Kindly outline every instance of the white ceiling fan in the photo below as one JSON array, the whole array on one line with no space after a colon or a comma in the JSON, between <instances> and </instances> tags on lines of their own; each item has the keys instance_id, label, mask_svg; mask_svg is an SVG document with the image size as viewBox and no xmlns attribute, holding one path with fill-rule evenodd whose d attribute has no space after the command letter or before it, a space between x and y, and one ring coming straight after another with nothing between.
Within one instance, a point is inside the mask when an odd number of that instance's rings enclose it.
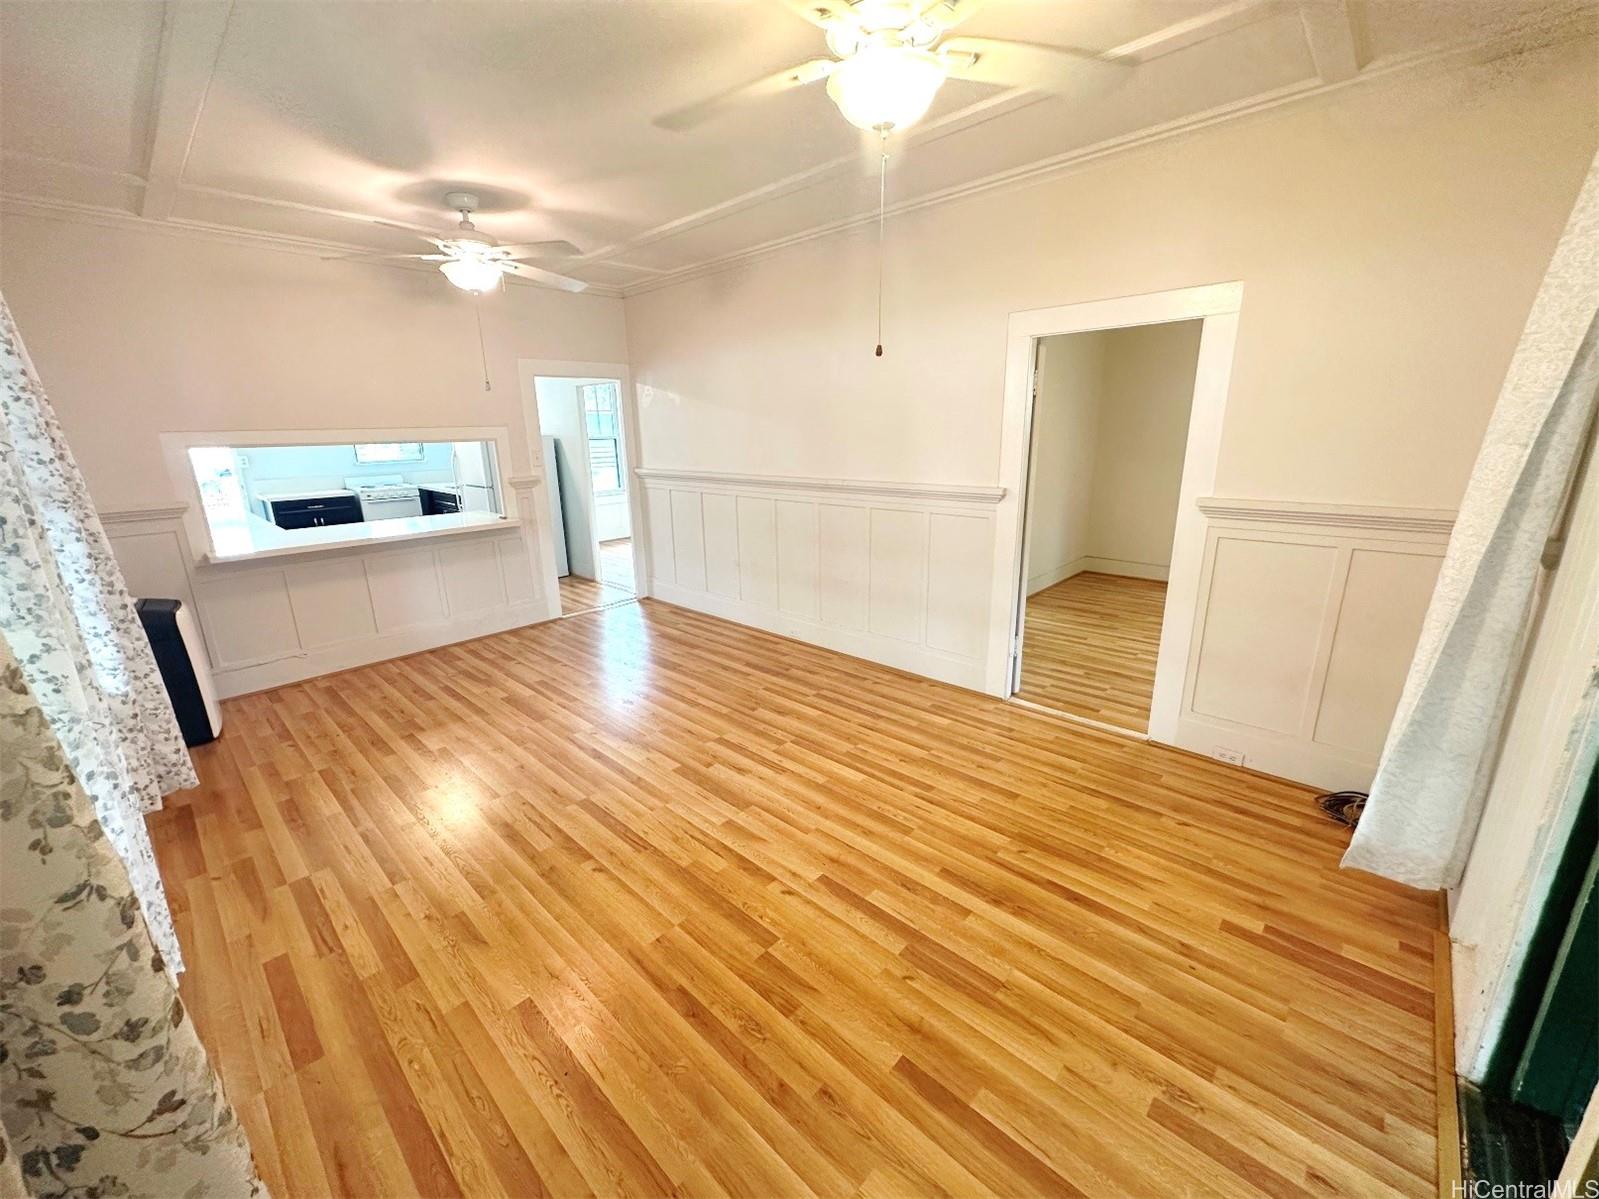
<instances>
[{"instance_id":1,"label":"white ceiling fan","mask_svg":"<svg viewBox=\"0 0 1599 1199\"><path fill-rule=\"evenodd\" d=\"M430 254L364 254L335 256L342 260L412 260L438 263L440 270L454 286L479 295L499 287L504 276L511 275L551 285L572 292L582 292L589 286L585 281L530 265L522 259L546 259L568 257L581 252L573 243L561 240L500 246L494 238L478 229L471 220L471 214L478 208L479 196L466 192L449 192L444 197L445 205L460 213L461 219L452 235L438 238L406 230L435 246L439 252Z\"/></svg>"},{"instance_id":2,"label":"white ceiling fan","mask_svg":"<svg viewBox=\"0 0 1599 1199\"><path fill-rule=\"evenodd\" d=\"M1105 58L1085 50L979 37L943 37L946 32L978 10L983 0L780 0L788 9L823 30L832 58L817 58L659 117L656 125L678 131L694 128L747 99L777 93L826 79L828 93L846 120L860 128L885 133L907 127L924 116L945 79L954 78L1058 94L1075 94L1124 76L1133 63Z\"/></svg>"}]
</instances>

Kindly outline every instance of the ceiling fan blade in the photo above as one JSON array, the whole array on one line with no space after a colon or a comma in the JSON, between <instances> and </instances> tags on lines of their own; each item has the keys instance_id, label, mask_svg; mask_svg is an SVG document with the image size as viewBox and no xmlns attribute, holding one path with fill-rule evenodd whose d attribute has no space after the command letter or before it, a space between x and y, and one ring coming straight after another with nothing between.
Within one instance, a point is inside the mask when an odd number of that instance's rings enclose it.
<instances>
[{"instance_id":1,"label":"ceiling fan blade","mask_svg":"<svg viewBox=\"0 0 1599 1199\"><path fill-rule=\"evenodd\" d=\"M505 273L554 286L567 291L578 292L586 290L589 285L587 282L548 271L519 262L501 261L496 264Z\"/></svg>"},{"instance_id":2,"label":"ceiling fan blade","mask_svg":"<svg viewBox=\"0 0 1599 1199\"><path fill-rule=\"evenodd\" d=\"M917 19L931 25L940 30L946 30L969 18L984 5L985 0L925 0L917 14Z\"/></svg>"},{"instance_id":3,"label":"ceiling fan blade","mask_svg":"<svg viewBox=\"0 0 1599 1199\"><path fill-rule=\"evenodd\" d=\"M372 261L395 260L446 261L450 256L442 254L400 254L375 252L340 255L323 256L322 261Z\"/></svg>"},{"instance_id":4,"label":"ceiling fan blade","mask_svg":"<svg viewBox=\"0 0 1599 1199\"><path fill-rule=\"evenodd\" d=\"M687 131L716 117L745 100L778 93L815 82L827 77L838 64L834 59L817 58L722 93L708 99L657 117L653 123L658 127L678 132Z\"/></svg>"},{"instance_id":5,"label":"ceiling fan blade","mask_svg":"<svg viewBox=\"0 0 1599 1199\"><path fill-rule=\"evenodd\" d=\"M1127 61L1106 59L1090 51L987 38L957 37L942 42L937 51L950 76L954 78L1056 94L1072 95L1125 78L1133 65Z\"/></svg>"},{"instance_id":6,"label":"ceiling fan blade","mask_svg":"<svg viewBox=\"0 0 1599 1199\"><path fill-rule=\"evenodd\" d=\"M497 252L508 258L536 258L540 259L570 257L580 254L581 250L571 242L562 239L495 247Z\"/></svg>"},{"instance_id":7,"label":"ceiling fan blade","mask_svg":"<svg viewBox=\"0 0 1599 1199\"><path fill-rule=\"evenodd\" d=\"M850 4L845 0L778 0L782 5L797 16L820 28L826 29L832 23L849 20L852 16Z\"/></svg>"}]
</instances>

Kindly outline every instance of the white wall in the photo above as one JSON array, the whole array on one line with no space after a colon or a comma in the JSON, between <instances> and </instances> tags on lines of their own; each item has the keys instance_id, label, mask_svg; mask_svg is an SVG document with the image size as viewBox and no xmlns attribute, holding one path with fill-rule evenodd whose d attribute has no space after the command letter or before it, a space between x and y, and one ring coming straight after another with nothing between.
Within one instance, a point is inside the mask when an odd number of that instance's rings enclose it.
<instances>
[{"instance_id":1,"label":"white wall","mask_svg":"<svg viewBox=\"0 0 1599 1199\"><path fill-rule=\"evenodd\" d=\"M1107 334L1101 409L1094 454L1096 462L1087 550L1093 570L1164 579L1170 565L1202 322L1186 321L1118 330Z\"/></svg>"},{"instance_id":2,"label":"white wall","mask_svg":"<svg viewBox=\"0 0 1599 1199\"><path fill-rule=\"evenodd\" d=\"M1217 473L1217 495L1262 501L1207 548L1207 578L1235 615L1195 629L1208 678L1192 679L1185 745L1241 747L1262 767L1334 787L1368 780L1413 646L1441 543L1529 305L1599 136L1599 56L1591 38L1484 63L1400 74L1093 162L1043 181L913 210L888 222L883 359L872 357L876 234L865 228L795 245L744 265L627 299L628 340L640 398L644 466L669 472L696 497L651 493L651 539L656 575L671 558L662 512L677 536L721 475L758 489L784 477L838 483L992 487L997 481L1007 318L1012 312L1237 279L1243 302ZM919 538L902 564L853 532L816 566L845 595L890 577L911 591L933 571L931 544ZM713 523L702 521L674 586L680 600L772 623L783 609L768 592L722 594L701 577ZM723 591L742 575L745 507L733 506L734 525L714 532L738 550L723 569ZM868 627L850 651L890 661L900 648ZM990 678L987 640L963 629L946 641L975 648L977 678ZM1007 619L985 600L960 609L986 633Z\"/></svg>"},{"instance_id":3,"label":"white wall","mask_svg":"<svg viewBox=\"0 0 1599 1199\"><path fill-rule=\"evenodd\" d=\"M112 227L0 211L0 283L100 509L113 511L175 502L163 461L157 436L170 431L496 425L516 431L508 476L537 469L526 444L516 363L519 358L626 360L622 302L517 285L477 302L435 273L321 259L316 256L161 230L158 226ZM480 303L493 390L485 393L473 304Z\"/></svg>"},{"instance_id":4,"label":"white wall","mask_svg":"<svg viewBox=\"0 0 1599 1199\"><path fill-rule=\"evenodd\" d=\"M542 473L524 420L518 359L623 360L626 340L620 301L517 286L480 301L492 391L484 389L473 300L433 273L319 259L309 254L133 224L58 220L0 210L0 283L101 513L109 515L114 549L136 592L175 596L197 607L223 693L237 693L521 624L551 614L542 565L552 552L541 488L512 483L511 507L520 524L500 531L372 553L344 552L230 568L204 564L173 507L185 501L162 456L161 433L191 431L504 428L509 461L500 459L504 480Z\"/></svg>"},{"instance_id":5,"label":"white wall","mask_svg":"<svg viewBox=\"0 0 1599 1199\"><path fill-rule=\"evenodd\" d=\"M1041 339L1029 474L1027 594L1086 570L1164 580L1170 564L1202 321L1186 321L1099 332L1061 335Z\"/></svg>"},{"instance_id":6,"label":"white wall","mask_svg":"<svg viewBox=\"0 0 1599 1199\"><path fill-rule=\"evenodd\" d=\"M1038 347L1037 380L1029 470L1029 502L1027 514L1027 594L1031 594L1083 570L1089 548L1100 421L1103 406L1104 360L1110 333L1085 333L1043 338Z\"/></svg>"}]
</instances>

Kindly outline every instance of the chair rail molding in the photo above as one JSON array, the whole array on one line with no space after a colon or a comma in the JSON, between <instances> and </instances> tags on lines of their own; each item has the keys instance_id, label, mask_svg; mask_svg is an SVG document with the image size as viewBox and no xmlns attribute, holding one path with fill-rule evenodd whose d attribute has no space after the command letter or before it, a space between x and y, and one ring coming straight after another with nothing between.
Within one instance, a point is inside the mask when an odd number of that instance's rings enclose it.
<instances>
[{"instance_id":1,"label":"chair rail molding","mask_svg":"<svg viewBox=\"0 0 1599 1199\"><path fill-rule=\"evenodd\" d=\"M183 503L145 506L135 508L101 511L97 513L103 526L109 527L133 524L170 522L182 519L189 506Z\"/></svg>"},{"instance_id":2,"label":"chair rail molding","mask_svg":"<svg viewBox=\"0 0 1599 1199\"><path fill-rule=\"evenodd\" d=\"M915 483L721 472L639 467L633 472L648 486L680 486L721 489L732 491L753 490L837 494L866 498L906 499L925 502L994 505L1004 498L1007 489L998 486Z\"/></svg>"},{"instance_id":3,"label":"chair rail molding","mask_svg":"<svg viewBox=\"0 0 1599 1199\"><path fill-rule=\"evenodd\" d=\"M1213 521L1323 527L1351 530L1380 530L1447 538L1455 520L1454 510L1403 507L1332 504L1299 501L1212 496L1199 498L1196 502L1201 512Z\"/></svg>"}]
</instances>

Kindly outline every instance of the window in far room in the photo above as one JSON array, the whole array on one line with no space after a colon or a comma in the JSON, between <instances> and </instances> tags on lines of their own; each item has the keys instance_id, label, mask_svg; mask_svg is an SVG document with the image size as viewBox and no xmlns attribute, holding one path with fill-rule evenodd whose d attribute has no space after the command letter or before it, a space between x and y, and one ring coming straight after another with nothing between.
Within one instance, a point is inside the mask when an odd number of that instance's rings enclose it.
<instances>
[{"instance_id":1,"label":"window in far room","mask_svg":"<svg viewBox=\"0 0 1599 1199\"><path fill-rule=\"evenodd\" d=\"M356 462L363 464L411 462L421 462L424 458L423 443L419 442L358 443L354 447Z\"/></svg>"},{"instance_id":2,"label":"window in far room","mask_svg":"<svg viewBox=\"0 0 1599 1199\"><path fill-rule=\"evenodd\" d=\"M592 485L595 496L615 495L623 492L618 409L618 389L614 381L580 385L578 389L583 407L588 441Z\"/></svg>"}]
</instances>

